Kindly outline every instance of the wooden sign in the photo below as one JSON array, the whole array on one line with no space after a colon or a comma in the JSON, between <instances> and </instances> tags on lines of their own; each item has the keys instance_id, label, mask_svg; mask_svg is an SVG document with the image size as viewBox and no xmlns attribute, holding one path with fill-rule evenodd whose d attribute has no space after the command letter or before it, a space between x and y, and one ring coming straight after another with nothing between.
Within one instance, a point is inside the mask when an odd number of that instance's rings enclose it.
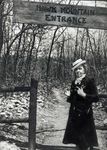
<instances>
[{"instance_id":1,"label":"wooden sign","mask_svg":"<svg viewBox=\"0 0 107 150\"><path fill-rule=\"evenodd\" d=\"M18 0L14 0L14 19L13 17L14 22L25 23L32 23L46 25L52 25L56 26L56 25L60 26L75 27L85 28L100 29L107 29L107 8L97 7L82 6L76 5L69 5L61 4L49 3L35 2L31 2Z\"/></svg>"}]
</instances>

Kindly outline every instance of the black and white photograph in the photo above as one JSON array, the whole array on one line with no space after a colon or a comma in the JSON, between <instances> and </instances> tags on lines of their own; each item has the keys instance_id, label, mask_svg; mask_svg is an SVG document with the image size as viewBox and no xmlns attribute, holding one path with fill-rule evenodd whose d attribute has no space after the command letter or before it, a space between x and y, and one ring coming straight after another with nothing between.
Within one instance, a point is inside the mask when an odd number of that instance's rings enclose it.
<instances>
[{"instance_id":1,"label":"black and white photograph","mask_svg":"<svg viewBox=\"0 0 107 150\"><path fill-rule=\"evenodd\" d=\"M0 150L107 150L107 0L0 0Z\"/></svg>"}]
</instances>

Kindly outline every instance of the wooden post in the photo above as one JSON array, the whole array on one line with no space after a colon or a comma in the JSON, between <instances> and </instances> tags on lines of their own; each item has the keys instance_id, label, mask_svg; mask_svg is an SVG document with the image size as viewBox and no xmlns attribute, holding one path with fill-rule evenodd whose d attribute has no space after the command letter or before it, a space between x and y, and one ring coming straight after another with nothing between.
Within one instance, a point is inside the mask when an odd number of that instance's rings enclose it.
<instances>
[{"instance_id":1,"label":"wooden post","mask_svg":"<svg viewBox=\"0 0 107 150\"><path fill-rule=\"evenodd\" d=\"M36 148L36 143L35 145L36 141L36 122L37 108L37 91L38 81L34 80L36 79L31 79L31 84L30 97L29 112L29 136L28 134L29 138L28 136L29 144L29 150L35 150Z\"/></svg>"}]
</instances>

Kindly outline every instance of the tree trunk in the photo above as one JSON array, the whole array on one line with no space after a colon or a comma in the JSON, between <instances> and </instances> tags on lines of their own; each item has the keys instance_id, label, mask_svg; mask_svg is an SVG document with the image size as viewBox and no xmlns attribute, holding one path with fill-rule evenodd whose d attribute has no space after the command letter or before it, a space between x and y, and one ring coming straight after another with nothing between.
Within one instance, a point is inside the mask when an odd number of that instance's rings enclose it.
<instances>
[{"instance_id":1,"label":"tree trunk","mask_svg":"<svg viewBox=\"0 0 107 150\"><path fill-rule=\"evenodd\" d=\"M47 79L48 81L50 67L50 63L51 55L54 43L54 40L57 32L59 28L58 26L54 32L53 38L51 44L48 58L47 67Z\"/></svg>"},{"instance_id":2,"label":"tree trunk","mask_svg":"<svg viewBox=\"0 0 107 150\"><path fill-rule=\"evenodd\" d=\"M0 55L1 57L1 53L3 42L3 36L2 23L2 18L3 6L2 1L0 1Z\"/></svg>"}]
</instances>

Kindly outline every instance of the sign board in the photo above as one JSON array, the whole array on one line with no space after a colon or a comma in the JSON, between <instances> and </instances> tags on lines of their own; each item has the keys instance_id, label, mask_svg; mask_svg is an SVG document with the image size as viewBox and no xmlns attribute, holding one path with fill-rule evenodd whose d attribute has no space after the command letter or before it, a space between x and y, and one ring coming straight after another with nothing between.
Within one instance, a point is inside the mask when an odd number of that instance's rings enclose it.
<instances>
[{"instance_id":1,"label":"sign board","mask_svg":"<svg viewBox=\"0 0 107 150\"><path fill-rule=\"evenodd\" d=\"M46 25L55 25L71 27L89 28L96 29L107 29L107 8L99 7L80 6L78 5L70 5L51 3L33 2L24 1L18 0L14 0L14 16L13 20L14 22L25 23L32 23Z\"/></svg>"}]
</instances>

